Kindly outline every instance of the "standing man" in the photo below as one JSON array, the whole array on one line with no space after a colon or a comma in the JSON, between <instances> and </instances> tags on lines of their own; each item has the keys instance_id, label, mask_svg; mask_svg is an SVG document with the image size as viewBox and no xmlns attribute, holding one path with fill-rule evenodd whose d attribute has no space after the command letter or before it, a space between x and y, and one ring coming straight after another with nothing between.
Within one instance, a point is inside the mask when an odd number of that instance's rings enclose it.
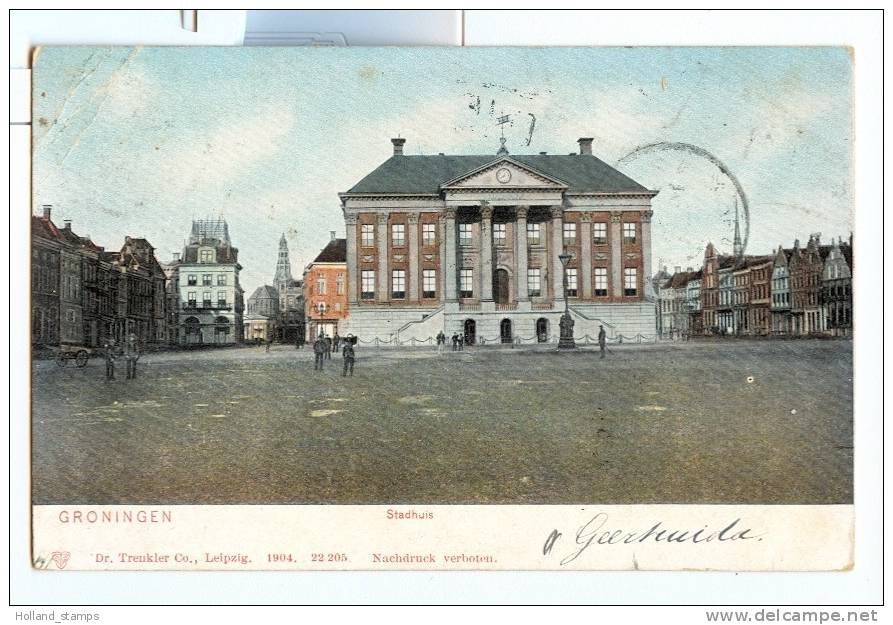
<instances>
[{"instance_id":1,"label":"standing man","mask_svg":"<svg viewBox=\"0 0 893 625\"><path fill-rule=\"evenodd\" d=\"M339 349L342 338L341 338L336 329L333 339L333 347L332 351L336 353Z\"/></svg>"},{"instance_id":2,"label":"standing man","mask_svg":"<svg viewBox=\"0 0 893 625\"><path fill-rule=\"evenodd\" d=\"M313 349L315 358L314 369L322 371L324 367L324 353L326 349L325 341L323 336L319 334L313 343Z\"/></svg>"},{"instance_id":3,"label":"standing man","mask_svg":"<svg viewBox=\"0 0 893 625\"><path fill-rule=\"evenodd\" d=\"M342 351L343 363L343 371L342 376L345 377L349 374L352 378L355 359L354 338L351 334L347 336L344 341L344 346Z\"/></svg>"},{"instance_id":4,"label":"standing man","mask_svg":"<svg viewBox=\"0 0 893 625\"><path fill-rule=\"evenodd\" d=\"M117 357L117 347L112 339L106 341L104 348L104 354L106 366L106 380L111 381L115 380L115 361Z\"/></svg>"},{"instance_id":5,"label":"standing man","mask_svg":"<svg viewBox=\"0 0 893 625\"><path fill-rule=\"evenodd\" d=\"M140 356L139 347L135 335L131 333L128 337L124 349L124 355L126 362L126 380L135 379L137 376L137 362Z\"/></svg>"},{"instance_id":6,"label":"standing man","mask_svg":"<svg viewBox=\"0 0 893 625\"><path fill-rule=\"evenodd\" d=\"M442 330L436 335L437 351L438 354L442 354L443 348L446 338Z\"/></svg>"},{"instance_id":7,"label":"standing man","mask_svg":"<svg viewBox=\"0 0 893 625\"><path fill-rule=\"evenodd\" d=\"M324 355L325 359L331 359L331 355L333 342L331 337L325 336L324 341L325 350Z\"/></svg>"},{"instance_id":8,"label":"standing man","mask_svg":"<svg viewBox=\"0 0 893 625\"><path fill-rule=\"evenodd\" d=\"M603 326L599 325L598 342L600 349L601 358L604 359L606 350L606 333Z\"/></svg>"}]
</instances>

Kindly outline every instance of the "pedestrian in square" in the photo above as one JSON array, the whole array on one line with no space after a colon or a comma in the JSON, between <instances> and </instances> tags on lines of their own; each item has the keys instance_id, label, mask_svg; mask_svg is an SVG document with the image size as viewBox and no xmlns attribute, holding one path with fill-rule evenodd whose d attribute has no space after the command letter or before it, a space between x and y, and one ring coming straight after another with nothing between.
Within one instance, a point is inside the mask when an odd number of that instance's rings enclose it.
<instances>
[{"instance_id":1,"label":"pedestrian in square","mask_svg":"<svg viewBox=\"0 0 893 625\"><path fill-rule=\"evenodd\" d=\"M325 359L331 359L332 348L333 342L331 337L326 336L324 339L325 350L324 355Z\"/></svg>"},{"instance_id":2,"label":"pedestrian in square","mask_svg":"<svg viewBox=\"0 0 893 625\"><path fill-rule=\"evenodd\" d=\"M451 341L452 351L457 351L458 347L458 339L457 334L453 334L451 338Z\"/></svg>"},{"instance_id":3,"label":"pedestrian in square","mask_svg":"<svg viewBox=\"0 0 893 625\"><path fill-rule=\"evenodd\" d=\"M339 351L340 345L342 338L341 338L336 329L333 339L333 346L332 351L335 352Z\"/></svg>"},{"instance_id":4,"label":"pedestrian in square","mask_svg":"<svg viewBox=\"0 0 893 625\"><path fill-rule=\"evenodd\" d=\"M271 346L272 342L272 337L267 337L266 341L265 342L265 351L266 353L270 353Z\"/></svg>"},{"instance_id":5,"label":"pedestrian in square","mask_svg":"<svg viewBox=\"0 0 893 625\"><path fill-rule=\"evenodd\" d=\"M606 346L606 333L603 326L600 325L599 328L598 338L598 342L600 349L600 358L605 358Z\"/></svg>"},{"instance_id":6,"label":"pedestrian in square","mask_svg":"<svg viewBox=\"0 0 893 625\"><path fill-rule=\"evenodd\" d=\"M348 376L348 371L351 378L353 373L355 359L354 338L350 335L344 340L344 346L342 351L343 363L343 368L342 377Z\"/></svg>"},{"instance_id":7,"label":"pedestrian in square","mask_svg":"<svg viewBox=\"0 0 893 625\"><path fill-rule=\"evenodd\" d=\"M134 334L130 334L124 346L124 355L126 363L126 380L135 379L137 376L137 363L140 356L140 352L136 337Z\"/></svg>"},{"instance_id":8,"label":"pedestrian in square","mask_svg":"<svg viewBox=\"0 0 893 625\"><path fill-rule=\"evenodd\" d=\"M106 380L111 381L115 380L115 361L117 357L117 346L113 340L107 340L104 346L104 355L106 367Z\"/></svg>"},{"instance_id":9,"label":"pedestrian in square","mask_svg":"<svg viewBox=\"0 0 893 625\"><path fill-rule=\"evenodd\" d=\"M322 371L324 367L324 353L326 349L325 341L323 335L318 335L313 344L313 348L315 360L314 365L314 370L318 370Z\"/></svg>"},{"instance_id":10,"label":"pedestrian in square","mask_svg":"<svg viewBox=\"0 0 893 625\"><path fill-rule=\"evenodd\" d=\"M445 344L446 339L445 335L442 330L436 335L437 351L438 354L442 354L443 349L443 345Z\"/></svg>"}]
</instances>

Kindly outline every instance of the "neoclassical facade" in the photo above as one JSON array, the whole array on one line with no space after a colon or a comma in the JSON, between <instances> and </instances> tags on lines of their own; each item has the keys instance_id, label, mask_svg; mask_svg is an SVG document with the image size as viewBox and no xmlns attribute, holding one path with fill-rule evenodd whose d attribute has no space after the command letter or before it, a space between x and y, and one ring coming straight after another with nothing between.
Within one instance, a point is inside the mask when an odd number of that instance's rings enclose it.
<instances>
[{"instance_id":1,"label":"neoclassical facade","mask_svg":"<svg viewBox=\"0 0 893 625\"><path fill-rule=\"evenodd\" d=\"M571 254L567 267L568 301L577 336L595 336L602 324L610 336L654 335L655 329L654 297L651 282L651 199L657 195L592 155L590 138L579 139L579 152L567 155L509 155L503 146L496 155L403 155L404 139L392 139L395 154L348 191L340 194L346 226L347 297L350 313L346 329L362 338L424 340L442 332L463 334L469 342L557 341L559 319L564 309L562 267L559 254Z\"/></svg>"}]
</instances>

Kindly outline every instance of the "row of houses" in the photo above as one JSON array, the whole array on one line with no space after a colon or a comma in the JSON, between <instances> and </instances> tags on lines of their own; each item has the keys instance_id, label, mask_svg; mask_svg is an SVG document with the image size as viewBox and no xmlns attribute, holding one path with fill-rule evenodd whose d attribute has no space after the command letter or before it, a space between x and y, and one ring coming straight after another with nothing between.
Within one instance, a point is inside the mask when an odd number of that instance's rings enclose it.
<instances>
[{"instance_id":1,"label":"row of houses","mask_svg":"<svg viewBox=\"0 0 893 625\"><path fill-rule=\"evenodd\" d=\"M235 343L242 340L243 295L239 282L238 250L231 245L226 224L222 219L193 221L191 233L183 248L170 263L159 263L154 249L147 239L127 236L120 250L110 252L89 238L75 233L68 219L60 229L52 220L52 206L44 205L40 215L32 215L31 231L32 237L32 344L39 347L79 346L100 347L110 340L120 344L133 334L142 345L182 345Z\"/></svg>"},{"instance_id":2,"label":"row of houses","mask_svg":"<svg viewBox=\"0 0 893 625\"><path fill-rule=\"evenodd\" d=\"M73 231L71 222L66 220L60 229L52 220L52 206L42 206L42 214L32 216L32 344L54 347L67 344L99 346L109 339L120 343L133 333L143 343L165 342L170 335L165 312L165 273L155 257L154 248L146 239L127 237L120 251L109 251L93 242L89 236L80 236Z\"/></svg>"},{"instance_id":3,"label":"row of houses","mask_svg":"<svg viewBox=\"0 0 893 625\"><path fill-rule=\"evenodd\" d=\"M664 267L654 278L657 301L657 332L664 338L695 335L746 335L755 336L850 335L853 326L852 313L852 234L847 242L839 238L826 245L821 244L820 234L813 234L804 248L797 239L791 248L780 247L771 255L718 254L714 246L708 243L701 268L676 269L671 276Z\"/></svg>"}]
</instances>

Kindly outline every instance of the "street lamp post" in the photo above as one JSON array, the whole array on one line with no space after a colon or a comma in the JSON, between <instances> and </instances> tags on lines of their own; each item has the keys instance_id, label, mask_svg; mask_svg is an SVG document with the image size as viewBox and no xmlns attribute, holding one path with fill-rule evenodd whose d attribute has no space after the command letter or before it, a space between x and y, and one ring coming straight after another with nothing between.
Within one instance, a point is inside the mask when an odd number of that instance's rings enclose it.
<instances>
[{"instance_id":1,"label":"street lamp post","mask_svg":"<svg viewBox=\"0 0 893 625\"><path fill-rule=\"evenodd\" d=\"M568 288L567 277L567 265L572 258L571 254L565 252L557 256L562 264L563 278L562 283L564 294L564 312L560 320L560 333L558 349L576 349L573 332L574 321L569 312L567 292Z\"/></svg>"}]
</instances>

